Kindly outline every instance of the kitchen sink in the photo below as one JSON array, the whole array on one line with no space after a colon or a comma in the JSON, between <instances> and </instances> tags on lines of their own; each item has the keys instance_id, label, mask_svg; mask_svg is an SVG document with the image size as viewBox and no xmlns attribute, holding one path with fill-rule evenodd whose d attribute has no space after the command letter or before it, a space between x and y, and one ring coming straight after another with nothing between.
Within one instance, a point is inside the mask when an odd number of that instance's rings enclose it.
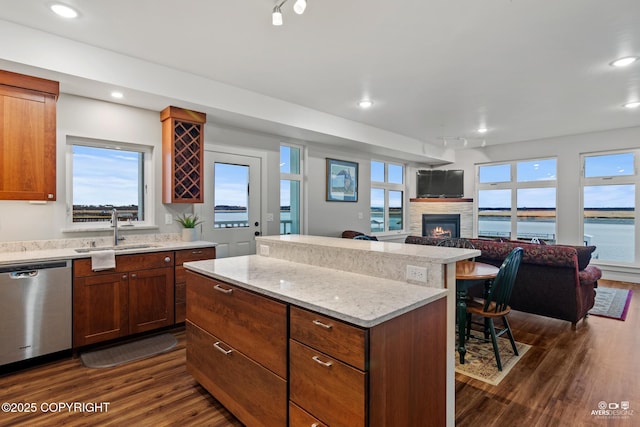
<instances>
[{"instance_id":1,"label":"kitchen sink","mask_svg":"<svg viewBox=\"0 0 640 427\"><path fill-rule=\"evenodd\" d=\"M159 245L149 244L133 244L129 245L107 246L98 247L82 248L74 249L78 253L85 253L98 251L109 250L121 251L125 250L129 250L150 248L159 247Z\"/></svg>"}]
</instances>

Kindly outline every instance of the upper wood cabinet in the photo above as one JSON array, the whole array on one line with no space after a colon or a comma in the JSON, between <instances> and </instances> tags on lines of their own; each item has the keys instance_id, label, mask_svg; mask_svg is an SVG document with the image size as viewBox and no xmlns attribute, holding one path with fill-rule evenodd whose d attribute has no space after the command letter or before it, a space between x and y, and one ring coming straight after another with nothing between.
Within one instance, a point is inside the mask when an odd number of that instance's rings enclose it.
<instances>
[{"instance_id":1,"label":"upper wood cabinet","mask_svg":"<svg viewBox=\"0 0 640 427\"><path fill-rule=\"evenodd\" d=\"M59 83L57 82L0 70L0 200L56 200L56 103L59 92Z\"/></svg>"},{"instance_id":2,"label":"upper wood cabinet","mask_svg":"<svg viewBox=\"0 0 640 427\"><path fill-rule=\"evenodd\" d=\"M163 178L163 203L203 203L203 162L204 140L204 125L206 121L206 114L171 106L169 106L160 113L162 124Z\"/></svg>"}]
</instances>

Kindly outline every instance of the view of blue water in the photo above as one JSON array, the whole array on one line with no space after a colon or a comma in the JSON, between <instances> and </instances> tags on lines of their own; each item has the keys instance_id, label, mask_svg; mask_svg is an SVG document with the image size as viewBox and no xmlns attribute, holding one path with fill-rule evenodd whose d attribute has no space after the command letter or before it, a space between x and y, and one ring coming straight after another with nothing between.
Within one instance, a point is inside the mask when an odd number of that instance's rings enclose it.
<instances>
[{"instance_id":1,"label":"view of blue water","mask_svg":"<svg viewBox=\"0 0 640 427\"><path fill-rule=\"evenodd\" d=\"M613 220L607 219L587 219L584 224L585 232L585 241L590 245L596 245L596 250L591 257L609 261L634 262L634 220L630 219ZM555 222L547 220L531 220L518 222L519 239L529 239L536 237L546 240L555 240ZM510 221L503 219L494 218L479 220L478 235L483 236L502 236L509 237L510 231Z\"/></svg>"}]
</instances>

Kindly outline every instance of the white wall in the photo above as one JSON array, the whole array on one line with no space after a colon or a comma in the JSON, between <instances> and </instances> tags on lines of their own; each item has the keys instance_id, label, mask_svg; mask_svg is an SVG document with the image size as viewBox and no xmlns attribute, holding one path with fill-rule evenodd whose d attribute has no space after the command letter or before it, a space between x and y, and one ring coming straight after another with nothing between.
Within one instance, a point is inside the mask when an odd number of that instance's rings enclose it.
<instances>
[{"instance_id":1,"label":"white wall","mask_svg":"<svg viewBox=\"0 0 640 427\"><path fill-rule=\"evenodd\" d=\"M164 213L178 214L191 211L193 207L189 204L161 204L161 126L159 112L65 94L61 94L57 104L57 201L43 204L34 204L24 201L0 201L0 242L70 238L105 235L110 232L96 232L74 233L64 232L67 212L66 189L67 172L65 156L68 136L150 145L154 151L154 199L153 208L158 229L144 231L136 230L135 234L180 232L179 224L164 225ZM306 174L304 183L306 194L304 208L307 234L338 236L344 229L353 229L365 232L369 230L370 171L369 162L372 156L325 145L308 148L304 166ZM280 169L279 148L281 143L289 143L302 146L308 145L304 141L284 140L278 137L240 129L225 128L215 125L215 117L209 117L205 129L205 148L243 154L257 152L264 158L262 213L274 213L274 222L264 222L263 235L279 235L278 213L280 205L279 192ZM326 202L326 157L359 162L359 193L358 202Z\"/></svg>"},{"instance_id":2,"label":"white wall","mask_svg":"<svg viewBox=\"0 0 640 427\"><path fill-rule=\"evenodd\" d=\"M57 103L57 201L43 204L35 204L25 201L0 201L0 241L33 240L43 240L63 238L72 238L91 235L97 235L101 233L64 233L67 211L66 168L66 148L67 136L72 136L120 142L137 143L152 146L155 153L155 177L154 192L155 202L154 206L156 218L164 218L164 212L175 212L160 203L161 199L160 187L161 179L161 158L158 154L161 150L161 130L159 113L141 109L69 95L61 94ZM174 224L170 226L161 226L152 232L179 232L179 226ZM182 211L185 207L179 207L178 211Z\"/></svg>"}]
</instances>

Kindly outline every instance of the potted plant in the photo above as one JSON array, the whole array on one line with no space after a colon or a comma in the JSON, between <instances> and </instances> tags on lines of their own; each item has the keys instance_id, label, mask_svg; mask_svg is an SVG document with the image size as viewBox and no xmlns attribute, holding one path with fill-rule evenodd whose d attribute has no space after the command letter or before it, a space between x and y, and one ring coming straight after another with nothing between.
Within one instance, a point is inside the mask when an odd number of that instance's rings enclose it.
<instances>
[{"instance_id":1,"label":"potted plant","mask_svg":"<svg viewBox=\"0 0 640 427\"><path fill-rule=\"evenodd\" d=\"M177 217L176 221L183 226L182 235L182 241L193 241L197 240L197 231L195 227L204 222L196 215L190 215L184 214Z\"/></svg>"}]
</instances>

